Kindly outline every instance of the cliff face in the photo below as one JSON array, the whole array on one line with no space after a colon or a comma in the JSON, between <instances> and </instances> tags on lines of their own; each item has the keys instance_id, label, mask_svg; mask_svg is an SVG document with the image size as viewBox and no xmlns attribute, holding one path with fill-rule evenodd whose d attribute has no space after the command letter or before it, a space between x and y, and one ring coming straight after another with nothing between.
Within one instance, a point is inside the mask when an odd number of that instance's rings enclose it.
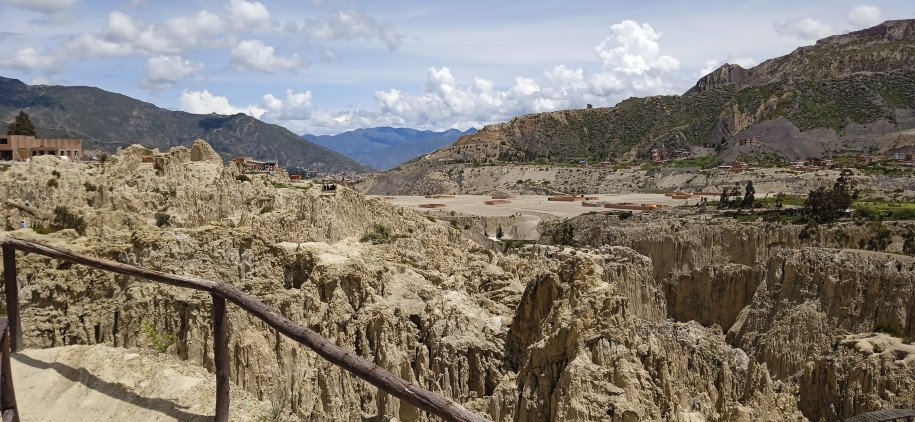
<instances>
[{"instance_id":1,"label":"cliff face","mask_svg":"<svg viewBox=\"0 0 915 422\"><path fill-rule=\"evenodd\" d=\"M32 229L6 231L4 235L35 239L122 262L234 284L291 318L403 377L452 398L495 420L742 420L837 420L865 410L907 404L913 361L901 337L914 335L913 259L897 255L822 250L837 239L826 230L802 242L794 228L760 224L713 224L670 218L626 226L609 224L598 216L581 217L577 240L591 247L577 251L535 246L517 255L495 254L412 212L341 188L335 196L321 196L316 187L284 181L282 175L238 180L236 171L217 163L204 145L162 153L136 147L123 151L104 166L62 162L50 157L15 165L0 173L3 217L10 227L24 219L34 228L55 226L54 208L61 204L87 222L82 237L73 228L43 235ZM176 335L169 354L212 369L209 296L33 256L18 256L26 346L30 348L94 343L123 347L152 347L151 331ZM363 420L379 416L423 422L431 418L343 372L230 305L229 324L233 382L261 399L289 398L289 410L307 420ZM870 336L876 326L897 327L896 337L870 349L848 343L855 336ZM848 228L846 243L864 235ZM154 163L142 163L141 156L152 154Z\"/></svg>"},{"instance_id":2,"label":"cliff face","mask_svg":"<svg viewBox=\"0 0 915 422\"><path fill-rule=\"evenodd\" d=\"M873 27L840 35L831 36L817 41L815 45L800 47L788 55L768 60L748 70L735 65L726 64L700 79L694 87L687 91L686 95L701 93L710 89L730 85L742 85L761 86L781 81L798 80L817 81L844 77L860 72L886 72L898 69L911 69L915 52L912 46L912 41L915 37L915 20L895 20L882 23Z\"/></svg>"},{"instance_id":3,"label":"cliff face","mask_svg":"<svg viewBox=\"0 0 915 422\"><path fill-rule=\"evenodd\" d=\"M745 353L726 344L721 333L693 322L677 323L665 319L663 295L647 275L649 262L646 258L625 248L611 248L598 259L573 257L566 259L555 274L542 277L529 284L508 334L507 356L520 347L524 352L518 364L517 387L519 391L516 420L546 421L557 420L659 420L682 421L712 418L728 418L736 420L789 420L802 418L791 402L791 396L772 392L770 379L765 369L750 361Z\"/></svg>"},{"instance_id":4,"label":"cliff face","mask_svg":"<svg viewBox=\"0 0 915 422\"><path fill-rule=\"evenodd\" d=\"M614 226L605 216L586 216L575 221L576 239L586 246L606 248L608 244L626 246L651 259L651 271L665 298L667 315L675 321L693 321L727 334L723 343L746 353L752 363L764 364L773 378L797 389L799 411L812 420L840 420L875 409L910 406L912 395L899 391L911 391L911 381L907 379L913 368L912 346L904 343L915 335L915 259L909 256L847 249L829 249L813 246L840 246L856 243L835 234L840 231L854 240L867 237L854 225L825 229L808 239L799 239L799 227L759 224L700 224L689 226L671 219ZM893 334L872 334L879 329Z\"/></svg>"},{"instance_id":5,"label":"cliff face","mask_svg":"<svg viewBox=\"0 0 915 422\"><path fill-rule=\"evenodd\" d=\"M686 95L702 93L710 89L721 87L727 85L737 84L738 85L745 83L749 78L750 72L739 65L735 64L725 64L707 75L704 76L698 80L695 86L686 92Z\"/></svg>"}]
</instances>

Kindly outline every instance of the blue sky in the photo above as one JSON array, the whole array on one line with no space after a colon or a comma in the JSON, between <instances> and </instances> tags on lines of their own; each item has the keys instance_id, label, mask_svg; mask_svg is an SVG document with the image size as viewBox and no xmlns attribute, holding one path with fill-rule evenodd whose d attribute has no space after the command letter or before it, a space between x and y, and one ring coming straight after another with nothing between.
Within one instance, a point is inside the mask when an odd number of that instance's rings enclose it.
<instances>
[{"instance_id":1,"label":"blue sky","mask_svg":"<svg viewBox=\"0 0 915 422\"><path fill-rule=\"evenodd\" d=\"M573 1L359 1L137 0L115 1L57 0L0 0L0 13L6 25L0 32L0 75L32 84L95 86L171 109L200 113L246 113L301 134L334 134L362 127L389 126L433 130L478 128L523 114L573 108L611 106L628 97L683 93L702 75L727 62L749 67L825 37L871 26L885 20L915 18L915 3L904 1L692 1L664 0L649 2Z\"/></svg>"}]
</instances>

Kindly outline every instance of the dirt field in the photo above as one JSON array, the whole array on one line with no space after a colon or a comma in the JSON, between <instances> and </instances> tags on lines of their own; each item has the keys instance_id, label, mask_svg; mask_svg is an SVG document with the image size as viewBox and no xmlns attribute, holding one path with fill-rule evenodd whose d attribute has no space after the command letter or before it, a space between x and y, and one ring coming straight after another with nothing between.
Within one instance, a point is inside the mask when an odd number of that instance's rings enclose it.
<instances>
[{"instance_id":1,"label":"dirt field","mask_svg":"<svg viewBox=\"0 0 915 422\"><path fill-rule=\"evenodd\" d=\"M508 199L512 203L496 205L485 205L484 201L492 200L492 196L480 195L457 195L452 198L427 198L423 196L403 196L387 197L387 202L409 208L424 214L428 211L430 215L449 215L453 211L458 215L492 217L509 216L517 214L538 216L542 218L550 216L561 218L567 218L595 211L614 211L607 208L583 206L581 201L568 202L558 201L548 201L548 196L538 195L523 195ZM680 199L673 199L662 194L611 194L589 195L585 197L597 197L597 200L589 200L588 202L654 204L667 205L672 207L687 204L696 204L697 199L684 200ZM445 208L421 208L421 204L444 204Z\"/></svg>"}]
</instances>

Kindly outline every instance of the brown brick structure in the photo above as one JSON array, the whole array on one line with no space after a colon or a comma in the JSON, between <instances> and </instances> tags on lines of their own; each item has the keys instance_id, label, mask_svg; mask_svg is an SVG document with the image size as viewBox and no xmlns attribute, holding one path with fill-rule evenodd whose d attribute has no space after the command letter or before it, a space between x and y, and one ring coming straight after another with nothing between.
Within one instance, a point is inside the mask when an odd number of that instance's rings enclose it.
<instances>
[{"instance_id":1,"label":"brown brick structure","mask_svg":"<svg viewBox=\"0 0 915 422\"><path fill-rule=\"evenodd\" d=\"M22 135L0 135L0 160L25 160L35 156L44 155L65 156L73 160L82 159L82 143L81 139L45 139Z\"/></svg>"}]
</instances>

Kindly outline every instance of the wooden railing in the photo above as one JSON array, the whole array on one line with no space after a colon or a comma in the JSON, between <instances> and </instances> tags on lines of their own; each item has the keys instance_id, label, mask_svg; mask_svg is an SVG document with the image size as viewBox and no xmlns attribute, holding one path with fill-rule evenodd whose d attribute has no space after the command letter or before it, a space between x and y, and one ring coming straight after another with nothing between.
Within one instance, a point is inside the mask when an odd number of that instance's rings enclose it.
<instances>
[{"instance_id":1,"label":"wooden railing","mask_svg":"<svg viewBox=\"0 0 915 422\"><path fill-rule=\"evenodd\" d=\"M0 340L0 416L3 422L18 422L19 420L12 377L10 358L10 342L8 318L0 318L0 336L2 336L2 340Z\"/></svg>"},{"instance_id":2,"label":"wooden railing","mask_svg":"<svg viewBox=\"0 0 915 422\"><path fill-rule=\"evenodd\" d=\"M915 421L915 409L885 409L876 411L869 412L845 419L843 422L880 422L899 421L910 422Z\"/></svg>"},{"instance_id":3,"label":"wooden railing","mask_svg":"<svg viewBox=\"0 0 915 422\"><path fill-rule=\"evenodd\" d=\"M452 400L406 381L387 370L331 342L316 332L290 320L272 308L230 284L197 278L174 275L108 260L96 258L65 249L13 238L0 238L2 247L4 276L9 324L9 336L4 335L2 377L2 396L3 422L7 421L6 410L10 409L16 415L16 407L9 367L9 350L16 352L21 351L23 347L18 291L15 250L20 250L95 268L145 279L174 286L209 292L212 298L213 329L214 335L214 358L217 388L215 422L228 422L229 405L230 368L226 319L226 299L260 319L287 337L308 347L325 359L413 406L436 415L447 421L489 421ZM9 393L4 389L9 385Z\"/></svg>"}]
</instances>

